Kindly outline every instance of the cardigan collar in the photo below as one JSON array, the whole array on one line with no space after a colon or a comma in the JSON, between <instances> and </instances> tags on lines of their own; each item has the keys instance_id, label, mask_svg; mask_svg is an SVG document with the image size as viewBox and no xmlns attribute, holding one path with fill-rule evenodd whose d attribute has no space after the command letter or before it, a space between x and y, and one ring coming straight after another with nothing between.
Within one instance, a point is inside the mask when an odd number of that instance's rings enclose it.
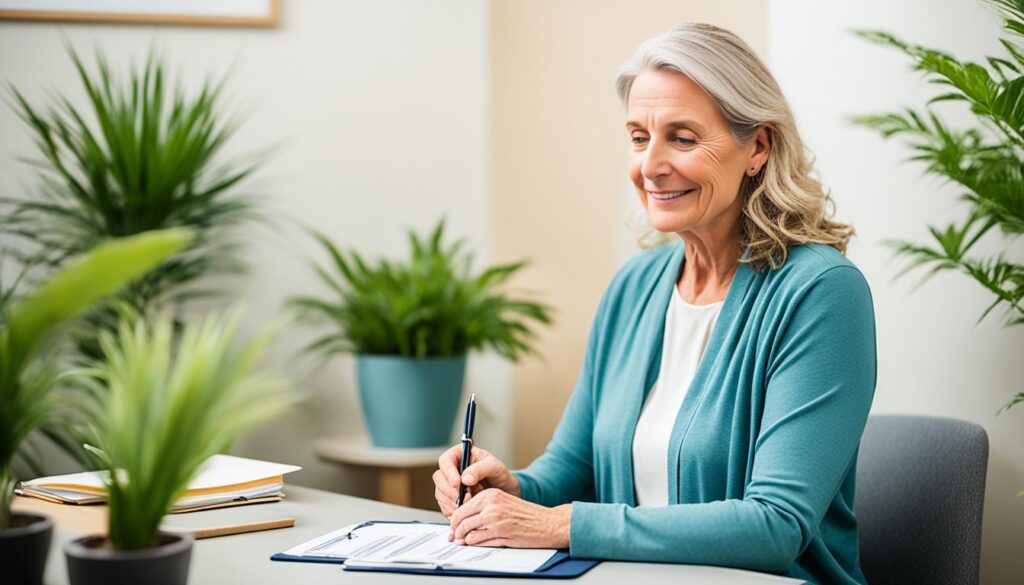
<instances>
[{"instance_id":1,"label":"cardigan collar","mask_svg":"<svg viewBox=\"0 0 1024 585\"><path fill-rule=\"evenodd\" d=\"M652 275L652 286L648 290L648 301L640 318L641 322L637 330L642 334L636 345L645 349L641 364L646 364L643 379L637 379L633 394L637 397L633 405L628 436L631 444L642 407L660 372L665 326L665 316L685 258L684 244L682 239L675 244L657 276ZM732 328L739 308L755 273L749 265L741 262L727 292L726 297L682 406L673 427L669 447L669 504L678 503L678 487L676 483L678 475L678 452L696 406L702 394L709 372L720 357L720 348L728 329ZM627 473L621 475L623 482L620 493L629 494L629 505L635 506L632 447L627 449L629 462ZM749 247L744 249L741 258L748 258L750 251Z\"/></svg>"}]
</instances>

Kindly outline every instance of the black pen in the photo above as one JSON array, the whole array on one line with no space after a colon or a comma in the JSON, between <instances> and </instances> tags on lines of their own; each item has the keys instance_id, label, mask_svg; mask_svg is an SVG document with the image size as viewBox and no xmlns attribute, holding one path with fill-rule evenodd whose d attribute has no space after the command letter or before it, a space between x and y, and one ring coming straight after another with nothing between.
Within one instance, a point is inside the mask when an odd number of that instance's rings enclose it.
<instances>
[{"instance_id":1,"label":"black pen","mask_svg":"<svg viewBox=\"0 0 1024 585\"><path fill-rule=\"evenodd\" d=\"M464 423L464 431L461 439L463 447L462 457L460 467L460 485L457 506L462 506L468 488L462 483L461 479L462 475L470 464L471 452L473 441L472 437L475 420L476 402L475 403L475 392L471 397L467 407Z\"/></svg>"}]
</instances>

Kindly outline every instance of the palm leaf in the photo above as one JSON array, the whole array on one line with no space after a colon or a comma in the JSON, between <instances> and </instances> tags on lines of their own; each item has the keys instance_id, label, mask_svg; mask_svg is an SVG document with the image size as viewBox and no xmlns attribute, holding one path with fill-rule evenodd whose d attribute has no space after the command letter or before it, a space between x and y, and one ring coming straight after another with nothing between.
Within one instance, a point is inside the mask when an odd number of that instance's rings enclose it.
<instances>
[{"instance_id":1,"label":"palm leaf","mask_svg":"<svg viewBox=\"0 0 1024 585\"><path fill-rule=\"evenodd\" d=\"M21 442L44 421L56 402L51 390L55 380L53 368L42 349L45 341L57 327L73 318L190 243L194 234L189 230L181 228L143 234L106 243L68 265L17 303L12 303L13 293L7 290L0 296L0 315L2 322L0 329L0 528L6 527L11 491L10 464Z\"/></svg>"},{"instance_id":2,"label":"palm leaf","mask_svg":"<svg viewBox=\"0 0 1024 585\"><path fill-rule=\"evenodd\" d=\"M218 160L236 128L220 114L222 84L207 82L193 95L170 83L166 65L152 49L143 64L122 77L115 74L102 52L96 51L94 67L89 67L79 54L68 48L85 101L54 91L47 102L33 103L14 87L8 87L11 105L33 135L37 155L28 161L38 172L39 190L31 195L1 201L6 214L0 230L24 241L22 261L38 268L36 280L94 245L110 239L164 228L187 227L197 232L190 247L152 271L130 291L132 305L157 308L176 300L177 295L208 275L238 273L245 269L238 247L231 245L232 229L246 222L261 219L251 198L238 194L238 188L254 171L260 161ZM95 347L95 335L81 341Z\"/></svg>"},{"instance_id":3,"label":"palm leaf","mask_svg":"<svg viewBox=\"0 0 1024 585\"><path fill-rule=\"evenodd\" d=\"M961 198L967 209L966 219L943 227L929 226L931 241L926 244L902 241L887 242L897 255L909 261L900 274L915 270L925 270L921 283L939 271L957 271L971 278L994 297L978 318L980 323L998 307L1006 308L1006 325L1024 325L1024 267L997 253L979 257L971 253L977 242L996 227L1011 242L1024 232L1024 75L1024 50L1019 41L1024 32L1024 0L986 0L1003 17L1004 29L1013 35L999 40L1007 55L986 57L984 64L962 61L943 51L909 43L884 31L856 31L857 35L874 43L894 48L910 58L913 68L943 89L922 109L854 117L850 121L878 132L884 138L903 138L912 153L910 160L925 164L925 172L963 186L967 191ZM963 102L974 116L974 123L963 129L952 128L930 108L938 102ZM1001 411L1024 400L1019 393Z\"/></svg>"},{"instance_id":4,"label":"palm leaf","mask_svg":"<svg viewBox=\"0 0 1024 585\"><path fill-rule=\"evenodd\" d=\"M178 336L172 318L122 320L115 335L106 330L99 336L105 359L82 374L102 388L104 424L91 430L96 463L108 471L108 535L114 547L123 551L152 547L160 521L208 457L225 450L250 427L274 416L296 402L285 381L257 368L277 327L273 327L236 349L233 342L241 314L236 310L229 315L186 324Z\"/></svg>"},{"instance_id":5,"label":"palm leaf","mask_svg":"<svg viewBox=\"0 0 1024 585\"><path fill-rule=\"evenodd\" d=\"M312 234L330 258L329 266L314 266L317 274L330 290L331 298L301 297L291 299L290 304L306 320L328 325L335 330L316 339L305 349L326 354L346 351L379 355L396 355L419 358L460 355L488 347L513 361L531 351L534 333L529 324L550 323L550 308L527 299L507 296L501 289L525 263L519 262L491 267L476 275L472 270L472 255L464 251L465 239L446 244L444 240L445 223L442 219L425 237L410 231L407 235L410 250L408 259L403 262L382 259L372 263L355 251L343 252L323 234Z\"/></svg>"}]
</instances>

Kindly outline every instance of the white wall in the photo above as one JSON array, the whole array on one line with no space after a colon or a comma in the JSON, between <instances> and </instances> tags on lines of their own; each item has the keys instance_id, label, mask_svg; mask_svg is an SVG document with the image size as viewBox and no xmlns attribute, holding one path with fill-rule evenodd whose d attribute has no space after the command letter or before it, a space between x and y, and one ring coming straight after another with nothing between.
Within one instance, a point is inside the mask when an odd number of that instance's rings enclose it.
<instances>
[{"instance_id":1,"label":"white wall","mask_svg":"<svg viewBox=\"0 0 1024 585\"><path fill-rule=\"evenodd\" d=\"M252 273L229 286L247 306L246 334L267 323L287 296L323 290L306 265L306 258L319 251L294 225L305 224L327 233L344 246L355 247L370 255L406 253L405 226L425 230L446 213L451 233L469 237L483 259L488 257L488 3L475 0L399 0L350 2L305 0L284 2L281 26L271 29L24 23L0 22L0 81L16 86L35 101L49 88L80 91L61 38L87 56L98 46L119 66L143 58L154 41L187 83L198 84L204 76L232 71L226 92L246 121L231 148L232 154L275 145L276 150L250 187L265 197L280 230L250 229L243 236ZM304 465L295 482L362 494L372 493L373 483L367 474L343 472L315 460L310 445L315 438L362 428L351 357L335 358L322 367L294 355L312 333L299 327L283 334L275 361L296 381L307 400L303 407L242 442L240 453ZM509 368L500 360L487 356L471 360L467 388L482 394L491 420L480 428L481 438L498 453L507 454ZM9 108L0 109L0 194L12 194L33 184L28 168L13 157L34 154L29 134Z\"/></svg>"},{"instance_id":2,"label":"white wall","mask_svg":"<svg viewBox=\"0 0 1024 585\"><path fill-rule=\"evenodd\" d=\"M985 426L991 444L984 524L982 573L983 583L1017 583L1024 572L1024 557L1019 552L1024 536L1024 499L1014 495L1024 487L1024 408L994 415L1013 393L1022 390L1020 356L1024 354L1024 328L1002 328L997 315L976 326L975 322L992 298L966 276L943 273L917 290L911 290L918 277L894 280L899 265L881 241L892 238L926 241L926 224L940 224L963 217L964 208L955 201L961 190L923 176L921 166L903 162L909 151L867 130L852 127L844 120L850 115L894 110L905 105L919 105L935 91L908 69L909 61L895 51L876 47L851 35L849 28L882 28L922 45L944 49L960 57L978 60L987 54L1000 54L998 20L978 2L967 0L915 0L826 3L803 0L773 0L769 2L769 63L790 101L805 140L818 157L818 167L826 185L832 189L840 219L852 222L859 232L848 255L865 273L872 287L878 324L879 376L873 411L923 414L961 418ZM949 121L967 123L971 118L953 107ZM986 252L1001 249L1001 239L986 242Z\"/></svg>"}]
</instances>

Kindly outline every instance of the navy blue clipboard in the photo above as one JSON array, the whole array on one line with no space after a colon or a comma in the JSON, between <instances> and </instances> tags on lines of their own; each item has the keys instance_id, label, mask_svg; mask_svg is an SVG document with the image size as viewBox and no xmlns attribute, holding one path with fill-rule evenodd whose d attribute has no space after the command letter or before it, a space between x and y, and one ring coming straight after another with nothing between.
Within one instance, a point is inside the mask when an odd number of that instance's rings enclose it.
<instances>
[{"instance_id":1,"label":"navy blue clipboard","mask_svg":"<svg viewBox=\"0 0 1024 585\"><path fill-rule=\"evenodd\" d=\"M416 574L506 578L540 578L569 579L579 577L598 564L598 560L571 559L567 551L561 549L537 570L531 573L510 573L453 569L433 569L386 567L346 567L345 571L360 572L387 572ZM307 557L277 553L269 558L273 561L282 561L339 564L344 563L344 558ZM354 530L373 524L396 523L421 523L417 521L405 522L397 521L370 521L357 526Z\"/></svg>"}]
</instances>

